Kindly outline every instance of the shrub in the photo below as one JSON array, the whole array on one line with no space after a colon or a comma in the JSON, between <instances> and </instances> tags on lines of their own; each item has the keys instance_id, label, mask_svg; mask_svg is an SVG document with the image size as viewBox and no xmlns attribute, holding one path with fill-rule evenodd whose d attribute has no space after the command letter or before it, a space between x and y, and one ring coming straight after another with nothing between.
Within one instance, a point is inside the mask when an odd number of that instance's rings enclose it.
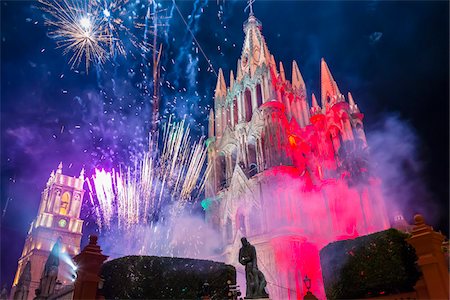
<instances>
[{"instance_id":1,"label":"shrub","mask_svg":"<svg viewBox=\"0 0 450 300\"><path fill-rule=\"evenodd\" d=\"M204 260L148 256L128 256L106 262L102 267L101 275L105 281L101 292L106 299L198 299L203 285L207 280L209 287L210 295L218 299L227 299L228 287L227 281L230 280L234 285L236 282L236 272L235 267L222 263Z\"/></svg>"},{"instance_id":2,"label":"shrub","mask_svg":"<svg viewBox=\"0 0 450 300\"><path fill-rule=\"evenodd\" d=\"M417 258L414 248L406 242L407 234L394 229L384 231L350 240L339 241L329 244L320 251L321 263L326 295L328 299L344 299L367 298L375 296L392 294L412 291L421 274L416 263Z\"/></svg>"}]
</instances>

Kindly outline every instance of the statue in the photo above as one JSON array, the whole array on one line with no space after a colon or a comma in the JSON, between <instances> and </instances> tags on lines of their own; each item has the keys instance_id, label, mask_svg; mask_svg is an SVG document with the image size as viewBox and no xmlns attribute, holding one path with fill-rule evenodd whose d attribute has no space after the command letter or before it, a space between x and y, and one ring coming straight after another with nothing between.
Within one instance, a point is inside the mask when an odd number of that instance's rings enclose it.
<instances>
[{"instance_id":1,"label":"statue","mask_svg":"<svg viewBox=\"0 0 450 300\"><path fill-rule=\"evenodd\" d=\"M267 283L264 276L262 272L258 269L257 262L256 250L254 246L249 243L245 237L241 238L242 246L239 252L239 262L245 266L246 282L246 298L249 299L264 298L268 298L269 296L265 290L265 288Z\"/></svg>"},{"instance_id":2,"label":"statue","mask_svg":"<svg viewBox=\"0 0 450 300\"><path fill-rule=\"evenodd\" d=\"M45 264L43 272L40 281L39 288L35 290L37 296L33 299L39 300L42 299L46 299L54 293L57 282L58 271L59 265L59 258L61 251L60 251L63 238L59 237L54 245L48 258Z\"/></svg>"}]
</instances>

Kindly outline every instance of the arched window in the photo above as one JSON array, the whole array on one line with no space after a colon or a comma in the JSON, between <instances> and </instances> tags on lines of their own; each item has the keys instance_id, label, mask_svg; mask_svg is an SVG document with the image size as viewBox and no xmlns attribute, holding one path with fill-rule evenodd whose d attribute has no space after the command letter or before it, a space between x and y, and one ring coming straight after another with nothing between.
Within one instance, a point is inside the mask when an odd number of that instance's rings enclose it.
<instances>
[{"instance_id":1,"label":"arched window","mask_svg":"<svg viewBox=\"0 0 450 300\"><path fill-rule=\"evenodd\" d=\"M237 97L234 97L233 102L233 113L234 123L235 125L238 124L238 112Z\"/></svg>"},{"instance_id":2,"label":"arched window","mask_svg":"<svg viewBox=\"0 0 450 300\"><path fill-rule=\"evenodd\" d=\"M252 116L252 108L251 91L248 89L246 89L244 96L245 114L246 118L246 122L248 122L251 120Z\"/></svg>"},{"instance_id":3,"label":"arched window","mask_svg":"<svg viewBox=\"0 0 450 300\"><path fill-rule=\"evenodd\" d=\"M261 84L258 84L256 87L256 95L257 105L258 109L263 103L262 94L262 89Z\"/></svg>"},{"instance_id":4,"label":"arched window","mask_svg":"<svg viewBox=\"0 0 450 300\"><path fill-rule=\"evenodd\" d=\"M70 207L70 193L68 192L66 192L62 195L61 202L59 210L59 214L63 215L67 215L68 212Z\"/></svg>"}]
</instances>

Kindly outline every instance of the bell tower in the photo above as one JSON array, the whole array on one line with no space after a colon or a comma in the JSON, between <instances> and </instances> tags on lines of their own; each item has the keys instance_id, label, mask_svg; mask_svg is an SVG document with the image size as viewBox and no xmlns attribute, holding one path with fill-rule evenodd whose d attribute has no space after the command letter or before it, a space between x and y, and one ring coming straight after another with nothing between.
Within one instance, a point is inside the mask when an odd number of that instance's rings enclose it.
<instances>
[{"instance_id":1,"label":"bell tower","mask_svg":"<svg viewBox=\"0 0 450 300\"><path fill-rule=\"evenodd\" d=\"M80 213L82 201L84 194L83 186L84 182L84 169L82 169L78 177L73 177L62 174L62 163L60 163L56 171L52 171L45 188L42 193L41 200L37 217L32 223L26 238L22 254L18 262L18 268L14 279L12 292L17 289L22 273L26 270L31 276L28 287L28 291L23 292L27 295L27 299L33 299L35 295L35 291L39 286L40 280L47 260L55 243L59 240L61 249L61 259L60 270L58 274L58 280L63 286L72 283L73 265L71 258L79 253L82 234L82 228L83 222L80 218Z\"/></svg>"}]
</instances>

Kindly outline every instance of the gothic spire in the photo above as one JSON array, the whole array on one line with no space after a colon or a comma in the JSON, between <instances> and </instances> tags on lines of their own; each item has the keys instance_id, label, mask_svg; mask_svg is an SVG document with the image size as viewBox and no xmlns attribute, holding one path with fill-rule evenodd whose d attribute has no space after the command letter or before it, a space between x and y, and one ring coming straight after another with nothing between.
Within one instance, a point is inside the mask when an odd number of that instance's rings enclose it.
<instances>
[{"instance_id":1,"label":"gothic spire","mask_svg":"<svg viewBox=\"0 0 450 300\"><path fill-rule=\"evenodd\" d=\"M292 86L294 90L305 89L305 84L303 78L301 74L298 66L295 60L293 60L292 67Z\"/></svg>"},{"instance_id":2,"label":"gothic spire","mask_svg":"<svg viewBox=\"0 0 450 300\"><path fill-rule=\"evenodd\" d=\"M241 80L242 76L241 61L242 60L238 59L237 64L237 69L236 80L239 81Z\"/></svg>"},{"instance_id":3,"label":"gothic spire","mask_svg":"<svg viewBox=\"0 0 450 300\"><path fill-rule=\"evenodd\" d=\"M314 93L312 93L312 107L319 108L321 107L319 106L316 98Z\"/></svg>"},{"instance_id":4,"label":"gothic spire","mask_svg":"<svg viewBox=\"0 0 450 300\"><path fill-rule=\"evenodd\" d=\"M230 70L230 90L233 88L235 79L234 76L234 74L232 70Z\"/></svg>"},{"instance_id":5,"label":"gothic spire","mask_svg":"<svg viewBox=\"0 0 450 300\"><path fill-rule=\"evenodd\" d=\"M348 91L348 96L349 104L351 112L359 112L359 109L356 104L353 98L351 93L349 92Z\"/></svg>"},{"instance_id":6,"label":"gothic spire","mask_svg":"<svg viewBox=\"0 0 450 300\"><path fill-rule=\"evenodd\" d=\"M321 95L322 105L323 105L328 102L327 101L327 97L330 97L331 99L335 98L337 100L340 95L341 94L335 81L324 59L325 58L322 58L321 63Z\"/></svg>"},{"instance_id":7,"label":"gothic spire","mask_svg":"<svg viewBox=\"0 0 450 300\"><path fill-rule=\"evenodd\" d=\"M312 105L310 109L311 113L311 115L315 115L321 113L322 111L321 107L319 105L314 93L312 93Z\"/></svg>"},{"instance_id":8,"label":"gothic spire","mask_svg":"<svg viewBox=\"0 0 450 300\"><path fill-rule=\"evenodd\" d=\"M250 77L254 75L256 69L264 64L268 66L270 62L270 54L268 49L264 38L261 31L262 25L260 21L254 16L252 8L252 4L255 0L250 0L247 7L250 8L251 12L247 20L244 24L243 28L245 35L241 56L241 67L243 74L248 73Z\"/></svg>"},{"instance_id":9,"label":"gothic spire","mask_svg":"<svg viewBox=\"0 0 450 300\"><path fill-rule=\"evenodd\" d=\"M219 71L217 83L215 91L215 98L216 100L221 97L224 97L226 94L226 86L224 77L222 69L220 67Z\"/></svg>"},{"instance_id":10,"label":"gothic spire","mask_svg":"<svg viewBox=\"0 0 450 300\"><path fill-rule=\"evenodd\" d=\"M285 72L284 67L282 62L280 60L279 65L280 75L281 79L283 82L286 81Z\"/></svg>"}]
</instances>

